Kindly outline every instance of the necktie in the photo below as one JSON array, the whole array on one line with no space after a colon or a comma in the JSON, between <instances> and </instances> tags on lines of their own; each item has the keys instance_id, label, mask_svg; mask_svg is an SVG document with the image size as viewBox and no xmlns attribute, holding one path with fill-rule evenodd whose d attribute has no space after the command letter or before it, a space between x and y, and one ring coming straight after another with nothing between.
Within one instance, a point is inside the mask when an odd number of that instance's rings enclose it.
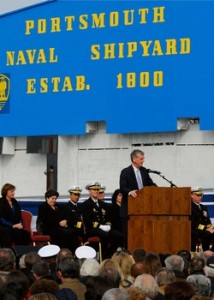
<instances>
[{"instance_id":1,"label":"necktie","mask_svg":"<svg viewBox=\"0 0 214 300\"><path fill-rule=\"evenodd\" d=\"M143 187L142 179L141 176L140 171L138 168L136 171L136 177L139 190L140 189L144 188Z\"/></svg>"}]
</instances>

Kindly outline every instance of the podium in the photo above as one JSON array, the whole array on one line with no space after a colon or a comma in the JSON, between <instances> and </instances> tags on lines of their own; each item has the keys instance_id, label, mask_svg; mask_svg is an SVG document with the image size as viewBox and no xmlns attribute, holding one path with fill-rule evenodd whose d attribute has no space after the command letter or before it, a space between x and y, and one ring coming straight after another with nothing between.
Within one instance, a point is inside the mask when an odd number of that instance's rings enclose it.
<instances>
[{"instance_id":1,"label":"podium","mask_svg":"<svg viewBox=\"0 0 214 300\"><path fill-rule=\"evenodd\" d=\"M137 248L143 248L147 251L152 251L158 253L170 253L175 254L180 250L184 249L191 250L191 223L189 219L191 212L191 188L189 187L176 188L166 187L155 187L146 187L138 191L136 199L129 195L128 200L128 213L129 217L128 224L128 248L131 252Z\"/></svg>"}]
</instances>

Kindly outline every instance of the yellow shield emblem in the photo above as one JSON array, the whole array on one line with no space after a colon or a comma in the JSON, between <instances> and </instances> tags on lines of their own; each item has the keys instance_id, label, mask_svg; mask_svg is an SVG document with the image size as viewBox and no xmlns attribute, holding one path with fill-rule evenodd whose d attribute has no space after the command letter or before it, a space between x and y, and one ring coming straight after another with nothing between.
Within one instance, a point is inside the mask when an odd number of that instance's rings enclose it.
<instances>
[{"instance_id":1,"label":"yellow shield emblem","mask_svg":"<svg viewBox=\"0 0 214 300\"><path fill-rule=\"evenodd\" d=\"M10 78L7 76L3 74L0 74L0 111L2 111L9 98L10 92Z\"/></svg>"}]
</instances>

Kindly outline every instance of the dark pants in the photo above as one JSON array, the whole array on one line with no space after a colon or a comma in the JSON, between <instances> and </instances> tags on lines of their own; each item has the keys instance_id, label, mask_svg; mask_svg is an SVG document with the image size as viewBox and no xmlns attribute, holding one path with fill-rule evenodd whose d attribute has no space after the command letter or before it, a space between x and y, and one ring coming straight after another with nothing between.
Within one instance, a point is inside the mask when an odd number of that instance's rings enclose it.
<instances>
[{"instance_id":1,"label":"dark pants","mask_svg":"<svg viewBox=\"0 0 214 300\"><path fill-rule=\"evenodd\" d=\"M15 245L29 245L30 243L30 234L27 230L14 228L12 230L12 240L14 244L15 242Z\"/></svg>"},{"instance_id":2,"label":"dark pants","mask_svg":"<svg viewBox=\"0 0 214 300\"><path fill-rule=\"evenodd\" d=\"M128 218L124 218L120 219L122 220L122 228L124 240L124 248L127 249L128 249Z\"/></svg>"},{"instance_id":3,"label":"dark pants","mask_svg":"<svg viewBox=\"0 0 214 300\"><path fill-rule=\"evenodd\" d=\"M212 248L213 250L214 244L214 234L213 234L206 230L193 230L191 234L191 249L192 251L196 251L196 247L200 242L202 245L203 251L204 251L208 250Z\"/></svg>"},{"instance_id":4,"label":"dark pants","mask_svg":"<svg viewBox=\"0 0 214 300\"><path fill-rule=\"evenodd\" d=\"M0 226L0 246L3 248L11 248L12 246L12 238L11 234L12 232L11 228Z\"/></svg>"},{"instance_id":5,"label":"dark pants","mask_svg":"<svg viewBox=\"0 0 214 300\"><path fill-rule=\"evenodd\" d=\"M78 246L79 246L79 242L77 233L74 229L70 228L58 228L60 229L56 229L55 232L54 232L50 234L52 244L56 244L57 245L61 248L67 248L71 250L73 254Z\"/></svg>"}]
</instances>

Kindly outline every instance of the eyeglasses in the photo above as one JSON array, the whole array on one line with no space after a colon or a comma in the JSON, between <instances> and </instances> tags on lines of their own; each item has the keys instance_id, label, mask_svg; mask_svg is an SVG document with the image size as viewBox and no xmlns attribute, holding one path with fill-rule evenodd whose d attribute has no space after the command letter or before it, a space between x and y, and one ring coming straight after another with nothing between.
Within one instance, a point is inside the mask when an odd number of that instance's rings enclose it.
<instances>
[{"instance_id":1,"label":"eyeglasses","mask_svg":"<svg viewBox=\"0 0 214 300\"><path fill-rule=\"evenodd\" d=\"M80 194L72 193L69 194L73 195L72 194L75 196L81 197L80 196Z\"/></svg>"},{"instance_id":2,"label":"eyeglasses","mask_svg":"<svg viewBox=\"0 0 214 300\"><path fill-rule=\"evenodd\" d=\"M91 188L90 190L98 191L100 190L96 188Z\"/></svg>"}]
</instances>

